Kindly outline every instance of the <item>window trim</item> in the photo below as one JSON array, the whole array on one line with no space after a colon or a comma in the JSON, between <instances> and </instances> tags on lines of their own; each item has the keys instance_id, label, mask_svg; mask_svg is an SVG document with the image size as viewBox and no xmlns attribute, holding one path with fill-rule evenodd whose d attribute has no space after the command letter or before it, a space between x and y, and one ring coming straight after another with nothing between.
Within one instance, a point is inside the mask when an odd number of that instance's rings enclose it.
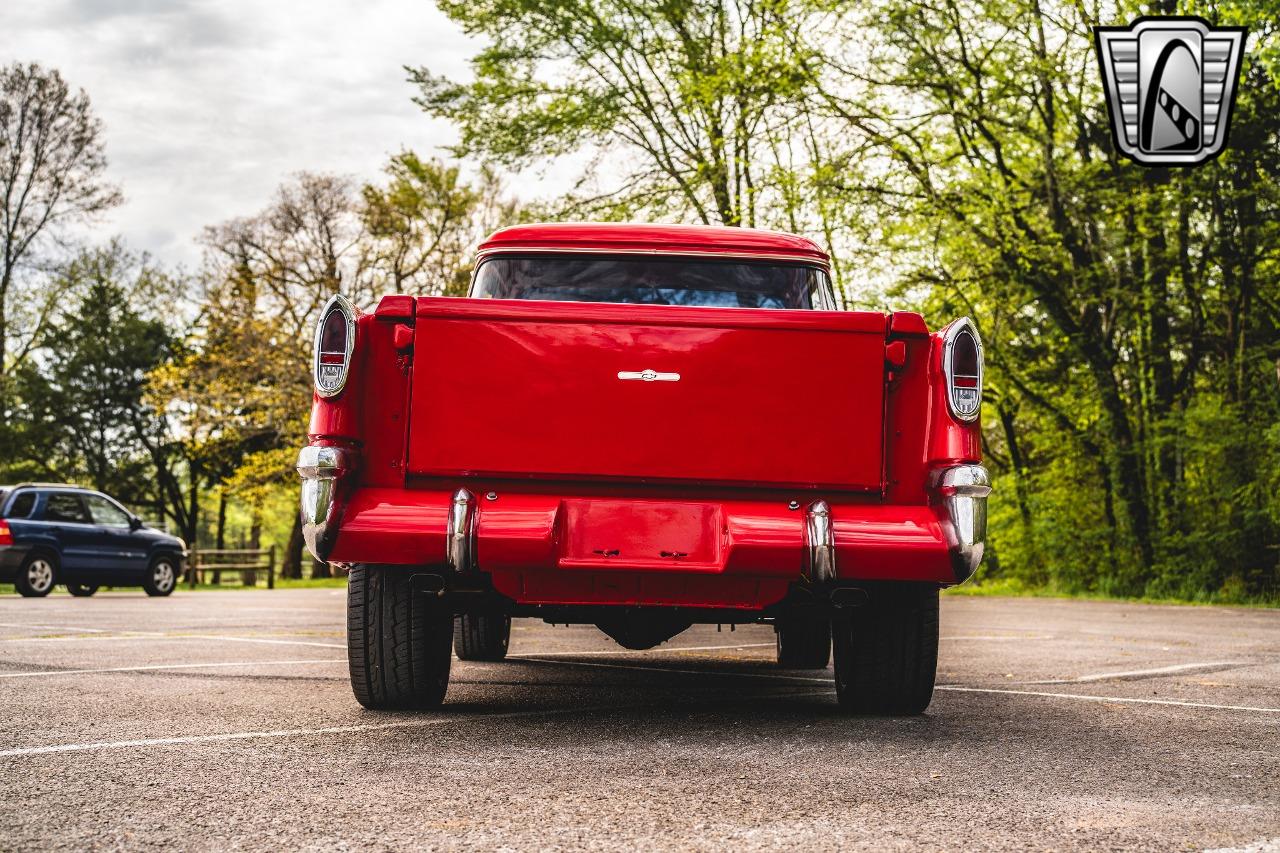
<instances>
[{"instance_id":1,"label":"window trim","mask_svg":"<svg viewBox=\"0 0 1280 853\"><path fill-rule=\"evenodd\" d=\"M793 267L818 271L824 276L825 288L819 288L825 294L820 301L828 302L830 307L793 308L779 309L742 308L742 310L831 311L841 311L829 265L812 260L785 255L709 252L667 252L651 250L617 250L554 248L547 249L504 247L502 249L482 251L476 256L467 293L468 298L496 298L476 296L476 285L483 266L491 260L527 258L542 259L548 256L562 255L571 260L581 260L589 258L635 260L639 257L661 261L676 261L685 260L697 263L718 262L729 264L750 264ZM597 304L641 304L637 303L606 302ZM567 302L586 302L586 300L563 300ZM706 306L669 306L674 307L710 307Z\"/></svg>"}]
</instances>

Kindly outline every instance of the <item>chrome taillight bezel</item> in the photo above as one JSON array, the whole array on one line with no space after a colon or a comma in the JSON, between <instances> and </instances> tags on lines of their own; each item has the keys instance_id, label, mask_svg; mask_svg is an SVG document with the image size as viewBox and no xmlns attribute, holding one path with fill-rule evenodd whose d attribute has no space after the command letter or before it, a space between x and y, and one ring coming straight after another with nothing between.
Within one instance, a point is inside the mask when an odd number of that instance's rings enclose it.
<instances>
[{"instance_id":1,"label":"chrome taillight bezel","mask_svg":"<svg viewBox=\"0 0 1280 853\"><path fill-rule=\"evenodd\" d=\"M949 411L954 418L966 423L976 421L980 415L983 392L984 370L984 352L981 338L973 321L967 317L962 317L949 325L944 332L943 371L946 387L946 394ZM971 336L975 346L977 367L976 376L966 375L976 381L975 387L957 387L955 380L954 359L956 344L963 334Z\"/></svg>"},{"instance_id":2,"label":"chrome taillight bezel","mask_svg":"<svg viewBox=\"0 0 1280 853\"><path fill-rule=\"evenodd\" d=\"M320 314L314 334L313 349L313 385L316 395L325 398L330 398L342 393L348 380L355 341L357 312L353 304L345 297L340 294L334 294L326 303ZM341 353L321 350L323 332L329 319L335 312L340 312L345 322L345 346ZM342 361L331 379L326 375L326 381L322 382L322 367L335 367L330 364L322 365L322 355L342 355Z\"/></svg>"}]
</instances>

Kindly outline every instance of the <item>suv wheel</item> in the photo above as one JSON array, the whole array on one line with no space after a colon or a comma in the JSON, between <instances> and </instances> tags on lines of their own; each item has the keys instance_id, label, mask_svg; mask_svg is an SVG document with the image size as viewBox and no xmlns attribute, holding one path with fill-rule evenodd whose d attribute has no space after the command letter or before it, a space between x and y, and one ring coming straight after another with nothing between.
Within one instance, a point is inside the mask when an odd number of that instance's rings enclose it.
<instances>
[{"instance_id":1,"label":"suv wheel","mask_svg":"<svg viewBox=\"0 0 1280 853\"><path fill-rule=\"evenodd\" d=\"M775 624L778 666L790 669L825 669L829 664L831 648L831 621L825 614L814 612L780 617Z\"/></svg>"},{"instance_id":2,"label":"suv wheel","mask_svg":"<svg viewBox=\"0 0 1280 853\"><path fill-rule=\"evenodd\" d=\"M19 593L25 597L44 597L53 589L58 573L55 560L51 557L42 553L36 553L28 556L24 561L15 580L15 585Z\"/></svg>"},{"instance_id":3,"label":"suv wheel","mask_svg":"<svg viewBox=\"0 0 1280 853\"><path fill-rule=\"evenodd\" d=\"M73 596L80 597L88 597L93 595L98 590L99 586L95 584L69 583L66 584L67 591Z\"/></svg>"},{"instance_id":4,"label":"suv wheel","mask_svg":"<svg viewBox=\"0 0 1280 853\"><path fill-rule=\"evenodd\" d=\"M461 614L455 618L453 628L453 642L455 653L460 660L473 661L502 661L508 652L511 624L511 617L505 614Z\"/></svg>"},{"instance_id":5,"label":"suv wheel","mask_svg":"<svg viewBox=\"0 0 1280 853\"><path fill-rule=\"evenodd\" d=\"M401 567L383 567L358 564L351 568L348 578L348 650L351 685L357 700L367 708L378 710L435 708L441 704L447 690L451 663L453 613L437 596L413 589L412 571Z\"/></svg>"},{"instance_id":6,"label":"suv wheel","mask_svg":"<svg viewBox=\"0 0 1280 853\"><path fill-rule=\"evenodd\" d=\"M867 603L859 607L838 610L833 618L835 677L838 700L845 709L859 714L910 715L922 713L930 703L935 682L938 646L939 595L937 587L926 584L902 583L887 586L872 593Z\"/></svg>"},{"instance_id":7,"label":"suv wheel","mask_svg":"<svg viewBox=\"0 0 1280 853\"><path fill-rule=\"evenodd\" d=\"M143 579L142 587L149 596L168 596L173 592L177 582L177 571L174 559L166 555L155 559Z\"/></svg>"}]
</instances>

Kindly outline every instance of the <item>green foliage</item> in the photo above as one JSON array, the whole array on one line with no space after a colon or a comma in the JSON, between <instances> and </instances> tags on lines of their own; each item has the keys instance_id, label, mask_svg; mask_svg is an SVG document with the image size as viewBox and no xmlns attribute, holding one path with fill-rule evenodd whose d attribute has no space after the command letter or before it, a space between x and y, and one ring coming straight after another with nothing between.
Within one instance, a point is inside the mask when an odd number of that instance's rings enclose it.
<instances>
[{"instance_id":1,"label":"green foliage","mask_svg":"<svg viewBox=\"0 0 1280 853\"><path fill-rule=\"evenodd\" d=\"M1220 159L1197 169L1143 169L1113 151L1092 45L1091 25L1135 18L1137 8L1107 8L1099 22L1085 7L1004 0L970 0L939 5L913 0L893 0L866 17L874 58L841 89L825 91L828 110L874 144L895 194L875 207L898 251L901 296L916 294L931 317L974 314L984 332L989 362L985 440L1000 488L992 514L994 562L987 574L1072 591L1183 597L1276 595L1280 520L1266 483L1275 478L1275 444L1262 440L1280 416L1275 367L1280 351L1280 271L1276 266L1280 164L1280 92L1271 71L1276 39L1267 4L1238 4L1222 17L1253 29L1228 150Z\"/></svg>"},{"instance_id":2,"label":"green foliage","mask_svg":"<svg viewBox=\"0 0 1280 853\"><path fill-rule=\"evenodd\" d=\"M360 213L366 232L367 254L373 275L388 292L407 293L465 295L471 275L470 250L485 233L517 218L516 203L503 197L503 186L496 170L481 168L476 182L469 182L458 165L435 160L423 160L409 150L393 157L385 169L388 179L386 185L367 184L361 189L362 203Z\"/></svg>"},{"instance_id":3,"label":"green foliage","mask_svg":"<svg viewBox=\"0 0 1280 853\"><path fill-rule=\"evenodd\" d=\"M420 91L416 101L427 113L452 120L461 135L453 153L518 167L549 158L574 156L586 163L578 191L560 203L561 214L615 218L634 216L691 216L703 221L747 226L793 220L805 210L775 177L802 176L813 194L821 187L813 178L812 127L804 124L806 102L815 93L806 67L814 61L817 45L792 38L795 33L818 33L841 16L822 3L738 0L705 3L560 0L489 0L478 2L441 2L444 13L489 44L472 59L473 80L459 84L422 68L409 70ZM605 162L624 177L615 185L595 180Z\"/></svg>"},{"instance_id":4,"label":"green foliage","mask_svg":"<svg viewBox=\"0 0 1280 853\"><path fill-rule=\"evenodd\" d=\"M0 454L0 479L7 481L34 479L80 482L116 495L135 506L156 506L159 501L152 462L143 445L156 442L164 430L160 413L145 400L148 373L173 355L179 344L165 321L145 308L173 291L173 282L115 242L102 249L82 252L59 273L53 285L62 295L30 357L11 374L9 416L3 428L7 453Z\"/></svg>"}]
</instances>

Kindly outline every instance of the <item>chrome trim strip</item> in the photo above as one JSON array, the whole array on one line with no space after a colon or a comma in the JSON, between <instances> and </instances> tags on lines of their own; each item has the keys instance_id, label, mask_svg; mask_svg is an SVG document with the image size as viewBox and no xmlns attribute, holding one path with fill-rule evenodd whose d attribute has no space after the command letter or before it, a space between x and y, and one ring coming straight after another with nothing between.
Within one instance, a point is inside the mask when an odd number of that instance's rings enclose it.
<instances>
[{"instance_id":1,"label":"chrome trim strip","mask_svg":"<svg viewBox=\"0 0 1280 853\"><path fill-rule=\"evenodd\" d=\"M356 308L344 295L334 294L325 304L322 310L314 332L313 349L313 387L316 393L323 398L331 398L341 393L349 376L356 335ZM346 337L343 368L341 378L336 387L329 389L321 388L319 381L321 336L328 316L335 308L343 313L346 325Z\"/></svg>"},{"instance_id":2,"label":"chrome trim strip","mask_svg":"<svg viewBox=\"0 0 1280 853\"><path fill-rule=\"evenodd\" d=\"M476 533L476 502L473 494L465 488L459 488L452 497L448 519L446 539L446 563L454 572L463 573L473 571L476 567L475 541Z\"/></svg>"},{"instance_id":3,"label":"chrome trim strip","mask_svg":"<svg viewBox=\"0 0 1280 853\"><path fill-rule=\"evenodd\" d=\"M806 550L805 575L812 583L828 583L836 580L836 556L833 527L830 520L830 508L826 501L819 499L810 504L806 512Z\"/></svg>"}]
</instances>

